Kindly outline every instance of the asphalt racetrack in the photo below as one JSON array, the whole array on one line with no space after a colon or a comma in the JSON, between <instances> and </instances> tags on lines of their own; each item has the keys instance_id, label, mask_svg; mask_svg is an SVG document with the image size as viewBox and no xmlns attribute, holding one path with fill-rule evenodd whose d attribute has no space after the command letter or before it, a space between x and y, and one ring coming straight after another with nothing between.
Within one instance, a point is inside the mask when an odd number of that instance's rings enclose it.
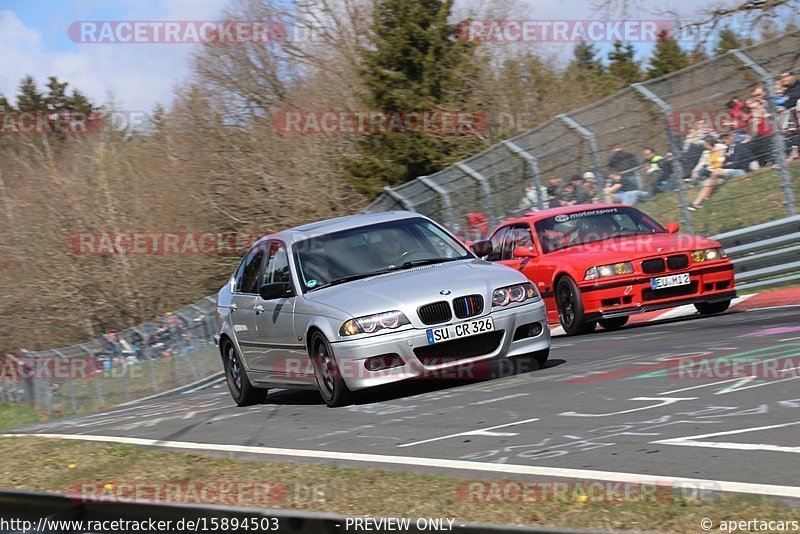
<instances>
[{"instance_id":1,"label":"asphalt racetrack","mask_svg":"<svg viewBox=\"0 0 800 534\"><path fill-rule=\"evenodd\" d=\"M274 390L263 405L239 409L234 405L223 382L199 391L133 403L101 413L42 424L15 431L101 441L114 441L251 458L446 472L461 476L520 480L579 479L656 482L679 486L800 498L800 306L729 312L715 317L693 316L634 325L615 332L598 331L587 336L554 338L550 361L544 369L489 380L421 380L362 392L355 406L327 409L314 391Z\"/></svg>"}]
</instances>

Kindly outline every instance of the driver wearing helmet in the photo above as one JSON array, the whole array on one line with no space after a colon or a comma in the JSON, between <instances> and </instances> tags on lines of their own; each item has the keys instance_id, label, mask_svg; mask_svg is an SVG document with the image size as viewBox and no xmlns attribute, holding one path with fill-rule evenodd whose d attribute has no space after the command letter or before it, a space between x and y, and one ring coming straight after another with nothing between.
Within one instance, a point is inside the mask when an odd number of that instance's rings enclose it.
<instances>
[{"instance_id":1,"label":"driver wearing helmet","mask_svg":"<svg viewBox=\"0 0 800 534\"><path fill-rule=\"evenodd\" d=\"M595 216L591 217L588 217L582 220L580 225L583 242L593 241L605 239L614 232L614 226L612 221L608 218L604 216Z\"/></svg>"}]
</instances>

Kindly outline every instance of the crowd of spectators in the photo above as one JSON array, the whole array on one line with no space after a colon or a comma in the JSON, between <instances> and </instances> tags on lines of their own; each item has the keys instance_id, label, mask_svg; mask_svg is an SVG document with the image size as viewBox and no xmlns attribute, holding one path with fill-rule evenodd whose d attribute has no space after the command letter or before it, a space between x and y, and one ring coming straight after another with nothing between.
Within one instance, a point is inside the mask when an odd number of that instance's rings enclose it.
<instances>
[{"instance_id":1,"label":"crowd of spectators","mask_svg":"<svg viewBox=\"0 0 800 534\"><path fill-rule=\"evenodd\" d=\"M545 207L553 207L597 203L620 203L632 205L653 195L677 189L677 180L683 180L691 187L700 188L688 208L695 212L725 181L765 167L777 167L778 163L773 141L773 124L777 125L785 141L787 162L798 159L800 112L800 82L792 71L786 71L781 74L774 87L776 116L774 122L764 84L757 85L745 100L735 96L726 104L727 111L716 132L706 120L698 120L689 126L680 154L676 156L668 152L661 156L651 147L644 149L641 160L618 144L612 146L606 168L607 177L600 183L593 171L569 177L563 185L561 178L553 176L538 190L532 186L526 186L518 211L539 210L541 198ZM685 176L675 176L674 164L676 158L680 159Z\"/></svg>"}]
</instances>

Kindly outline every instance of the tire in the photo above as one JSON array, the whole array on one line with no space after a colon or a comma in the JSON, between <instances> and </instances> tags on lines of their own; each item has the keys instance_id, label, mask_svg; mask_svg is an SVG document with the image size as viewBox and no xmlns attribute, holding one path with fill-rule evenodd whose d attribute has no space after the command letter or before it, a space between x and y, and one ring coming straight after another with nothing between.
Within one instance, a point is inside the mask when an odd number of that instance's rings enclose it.
<instances>
[{"instance_id":1,"label":"tire","mask_svg":"<svg viewBox=\"0 0 800 534\"><path fill-rule=\"evenodd\" d=\"M578 287L570 277L566 276L559 280L556 289L555 295L559 318L561 325L568 335L577 335L591 333L597 326L597 321L586 321L584 313L584 308Z\"/></svg>"},{"instance_id":2,"label":"tire","mask_svg":"<svg viewBox=\"0 0 800 534\"><path fill-rule=\"evenodd\" d=\"M617 317L599 320L599 325L605 329L609 331L618 329L623 327L628 321L628 316L621 317Z\"/></svg>"},{"instance_id":3,"label":"tire","mask_svg":"<svg viewBox=\"0 0 800 534\"><path fill-rule=\"evenodd\" d=\"M543 369L549 357L550 348L518 356L512 357L513 375L530 372Z\"/></svg>"},{"instance_id":4,"label":"tire","mask_svg":"<svg viewBox=\"0 0 800 534\"><path fill-rule=\"evenodd\" d=\"M223 345L222 353L226 379L232 398L237 405L241 407L259 404L264 401L268 393L267 389L254 387L250 382L246 372L242 365L238 352L232 342L226 341Z\"/></svg>"},{"instance_id":5,"label":"tire","mask_svg":"<svg viewBox=\"0 0 800 534\"><path fill-rule=\"evenodd\" d=\"M695 308L703 315L709 315L721 313L727 310L731 304L731 300L724 300L726 301L714 302L700 302L694 304Z\"/></svg>"},{"instance_id":6,"label":"tire","mask_svg":"<svg viewBox=\"0 0 800 534\"><path fill-rule=\"evenodd\" d=\"M342 376L330 345L322 333L314 332L311 337L310 343L311 351L310 355L319 392L323 400L328 407L338 407L353 404L353 394L347 386Z\"/></svg>"}]
</instances>

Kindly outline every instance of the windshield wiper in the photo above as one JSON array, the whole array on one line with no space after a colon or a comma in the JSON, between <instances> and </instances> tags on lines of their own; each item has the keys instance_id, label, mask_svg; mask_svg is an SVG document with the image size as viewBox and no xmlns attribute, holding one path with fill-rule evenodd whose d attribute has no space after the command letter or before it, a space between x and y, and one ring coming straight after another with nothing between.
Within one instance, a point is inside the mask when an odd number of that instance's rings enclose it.
<instances>
[{"instance_id":1,"label":"windshield wiper","mask_svg":"<svg viewBox=\"0 0 800 534\"><path fill-rule=\"evenodd\" d=\"M454 258L431 258L415 260L405 262L399 266L392 268L392 270L405 269L418 266L441 263L460 260L465 258L458 257Z\"/></svg>"}]
</instances>

